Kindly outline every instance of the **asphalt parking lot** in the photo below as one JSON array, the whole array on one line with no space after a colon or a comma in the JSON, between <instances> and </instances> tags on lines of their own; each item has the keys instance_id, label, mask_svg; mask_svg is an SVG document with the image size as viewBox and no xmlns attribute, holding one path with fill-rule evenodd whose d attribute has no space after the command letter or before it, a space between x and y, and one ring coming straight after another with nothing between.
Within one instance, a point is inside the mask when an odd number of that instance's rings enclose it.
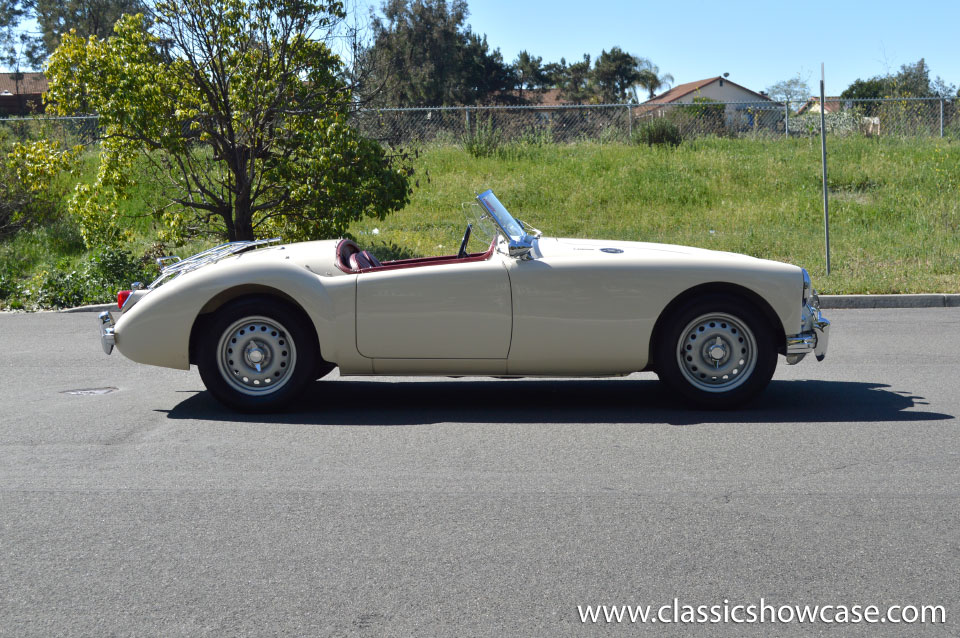
<instances>
[{"instance_id":1,"label":"asphalt parking lot","mask_svg":"<svg viewBox=\"0 0 960 638\"><path fill-rule=\"evenodd\" d=\"M721 414L683 410L648 373L614 380L324 379L288 413L250 417L227 412L206 395L197 373L140 366L100 350L95 314L0 314L0 636L394 636L767 635L957 636L960 616L960 308L832 311L831 351L824 363L781 364L767 393L747 409ZM780 604L943 605L946 625L583 624L577 605L668 604L675 598L689 605L770 601ZM116 387L106 394L64 392Z\"/></svg>"}]
</instances>

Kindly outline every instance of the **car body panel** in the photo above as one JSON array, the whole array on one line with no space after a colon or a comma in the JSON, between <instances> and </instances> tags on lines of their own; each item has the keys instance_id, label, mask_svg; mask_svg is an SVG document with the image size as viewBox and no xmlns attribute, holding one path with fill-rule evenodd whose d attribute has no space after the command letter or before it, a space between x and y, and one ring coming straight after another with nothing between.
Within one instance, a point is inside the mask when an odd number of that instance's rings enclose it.
<instances>
[{"instance_id":1,"label":"car body panel","mask_svg":"<svg viewBox=\"0 0 960 638\"><path fill-rule=\"evenodd\" d=\"M483 261L368 272L357 276L357 350L364 357L383 359L506 359L510 348L512 313L510 282L500 255L495 254Z\"/></svg>"},{"instance_id":2,"label":"car body panel","mask_svg":"<svg viewBox=\"0 0 960 638\"><path fill-rule=\"evenodd\" d=\"M151 291L118 318L114 331L117 349L128 358L141 363L181 369L189 368L189 347L191 331L200 312L210 309L209 302L232 290L277 291L297 302L309 316L316 330L323 355L358 364L359 370L369 372L372 368L368 361L359 362L352 346L341 352L340 344L354 344L355 275L345 275L332 266L336 241L321 241L273 247L234 256L185 274Z\"/></svg>"},{"instance_id":3,"label":"car body panel","mask_svg":"<svg viewBox=\"0 0 960 638\"><path fill-rule=\"evenodd\" d=\"M739 285L770 301L785 330L794 325L799 332L802 282L799 267L732 254L658 244L609 241L539 238L534 259L513 261L509 268L514 304L514 337L508 364L508 374L610 374L634 372L648 365L651 333L662 312L678 295L697 286L714 283Z\"/></svg>"}]
</instances>

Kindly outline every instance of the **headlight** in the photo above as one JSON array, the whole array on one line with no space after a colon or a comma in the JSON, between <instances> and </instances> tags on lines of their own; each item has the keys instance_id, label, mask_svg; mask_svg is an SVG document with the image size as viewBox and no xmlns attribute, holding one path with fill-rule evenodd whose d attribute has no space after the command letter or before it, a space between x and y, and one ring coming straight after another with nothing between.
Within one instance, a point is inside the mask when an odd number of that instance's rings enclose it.
<instances>
[{"instance_id":1,"label":"headlight","mask_svg":"<svg viewBox=\"0 0 960 638\"><path fill-rule=\"evenodd\" d=\"M813 291L812 284L808 271L802 267L803 284L802 303L806 304L810 296Z\"/></svg>"}]
</instances>

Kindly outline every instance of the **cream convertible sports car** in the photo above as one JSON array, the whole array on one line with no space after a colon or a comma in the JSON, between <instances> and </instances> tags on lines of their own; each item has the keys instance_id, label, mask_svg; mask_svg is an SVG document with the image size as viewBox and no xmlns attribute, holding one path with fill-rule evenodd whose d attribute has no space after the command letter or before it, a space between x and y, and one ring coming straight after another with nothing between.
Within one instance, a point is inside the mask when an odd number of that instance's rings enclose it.
<instances>
[{"instance_id":1,"label":"cream convertible sports car","mask_svg":"<svg viewBox=\"0 0 960 638\"><path fill-rule=\"evenodd\" d=\"M752 398L770 382L780 353L793 365L811 351L821 360L827 349L829 322L821 316L818 299L806 271L796 266L734 254L671 245L599 240L549 238L515 220L489 189L471 206L478 228L488 226L491 242L485 252L466 252L473 225L468 225L458 254L381 262L348 239L265 246L266 241L230 243L164 267L155 283L118 294L119 318L100 314L101 342L108 355L115 345L126 357L141 363L184 369L195 363L208 390L224 404L242 410L272 410L290 401L309 383L339 366L341 375L608 376L651 369L684 399L706 407L731 407Z\"/></svg>"}]
</instances>

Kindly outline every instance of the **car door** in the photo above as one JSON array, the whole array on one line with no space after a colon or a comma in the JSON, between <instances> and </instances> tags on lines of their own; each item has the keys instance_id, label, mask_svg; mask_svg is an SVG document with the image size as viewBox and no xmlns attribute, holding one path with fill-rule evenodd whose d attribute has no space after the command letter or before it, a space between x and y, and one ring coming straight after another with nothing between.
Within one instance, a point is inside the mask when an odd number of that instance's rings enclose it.
<instances>
[{"instance_id":1,"label":"car door","mask_svg":"<svg viewBox=\"0 0 960 638\"><path fill-rule=\"evenodd\" d=\"M509 353L512 325L512 307L509 277L499 254L495 253L484 261L458 261L379 271L367 271L357 275L356 333L358 352L365 357L379 359L505 359Z\"/></svg>"},{"instance_id":2,"label":"car door","mask_svg":"<svg viewBox=\"0 0 960 638\"><path fill-rule=\"evenodd\" d=\"M649 303L651 296L658 299L658 284L642 268L626 269L576 255L549 259L515 260L509 268L514 300L513 342L507 368L509 374L617 374L639 370L646 363L649 338L660 307Z\"/></svg>"}]
</instances>

